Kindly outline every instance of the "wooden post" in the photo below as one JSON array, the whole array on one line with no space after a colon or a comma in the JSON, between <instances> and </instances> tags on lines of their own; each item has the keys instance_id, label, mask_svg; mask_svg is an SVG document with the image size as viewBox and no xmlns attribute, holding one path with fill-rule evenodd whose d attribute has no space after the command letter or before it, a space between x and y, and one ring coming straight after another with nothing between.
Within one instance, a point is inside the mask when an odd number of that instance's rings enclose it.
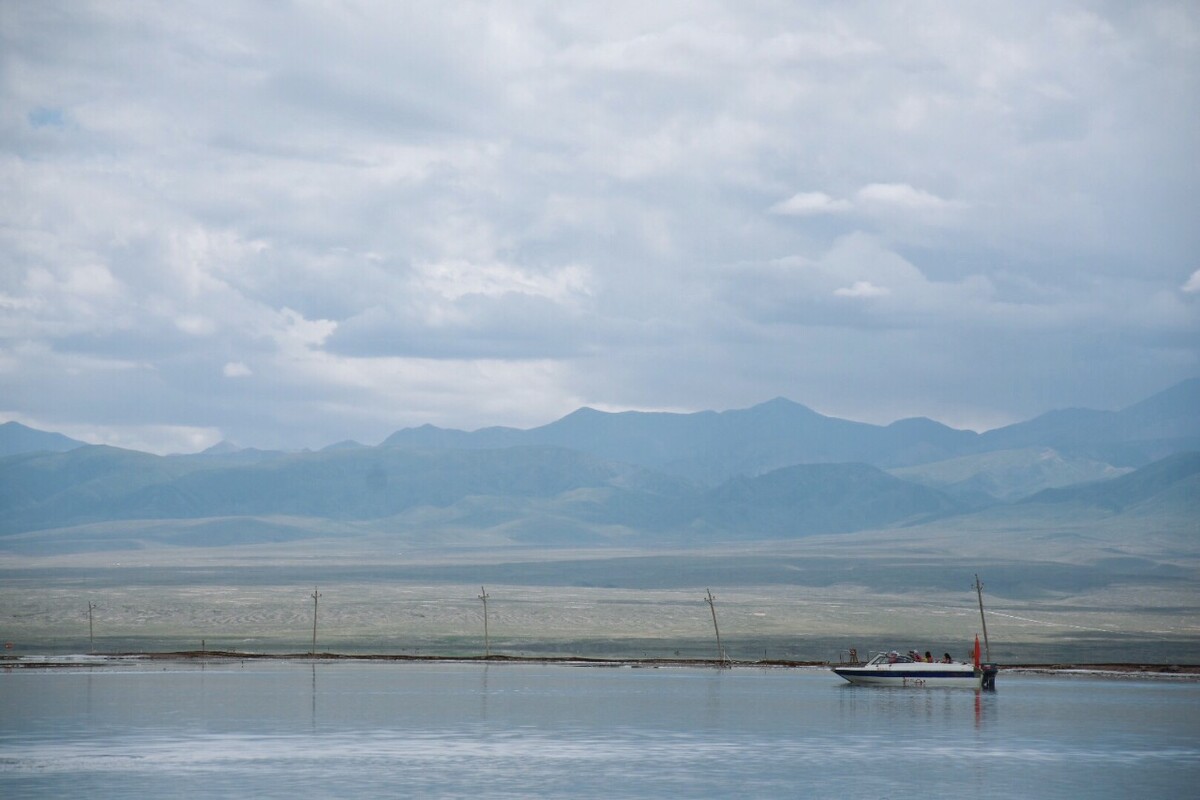
<instances>
[{"instance_id":1,"label":"wooden post","mask_svg":"<svg viewBox=\"0 0 1200 800\"><path fill-rule=\"evenodd\" d=\"M988 636L982 600L982 585L977 574L975 574L975 589L976 587L983 631L986 660L990 663L990 646L988 640Z\"/></svg>"},{"instance_id":2,"label":"wooden post","mask_svg":"<svg viewBox=\"0 0 1200 800\"><path fill-rule=\"evenodd\" d=\"M314 602L313 629L312 636L312 647L309 655L315 657L317 628L318 601L321 594L315 586L312 595Z\"/></svg>"},{"instance_id":3,"label":"wooden post","mask_svg":"<svg viewBox=\"0 0 1200 800\"><path fill-rule=\"evenodd\" d=\"M88 606L89 634L89 652L95 653L94 642L93 611L98 607L93 602L89 601Z\"/></svg>"},{"instance_id":4,"label":"wooden post","mask_svg":"<svg viewBox=\"0 0 1200 800\"><path fill-rule=\"evenodd\" d=\"M715 599L712 594L710 589L706 589L707 595L705 599L710 607L716 638L718 657L719 664L725 664L725 653L721 643L715 608Z\"/></svg>"},{"instance_id":5,"label":"wooden post","mask_svg":"<svg viewBox=\"0 0 1200 800\"><path fill-rule=\"evenodd\" d=\"M483 586L481 586L481 593L478 598L483 602L483 613L485 641L485 659L490 657L490 645L488 627L488 614L487 603L489 596Z\"/></svg>"}]
</instances>

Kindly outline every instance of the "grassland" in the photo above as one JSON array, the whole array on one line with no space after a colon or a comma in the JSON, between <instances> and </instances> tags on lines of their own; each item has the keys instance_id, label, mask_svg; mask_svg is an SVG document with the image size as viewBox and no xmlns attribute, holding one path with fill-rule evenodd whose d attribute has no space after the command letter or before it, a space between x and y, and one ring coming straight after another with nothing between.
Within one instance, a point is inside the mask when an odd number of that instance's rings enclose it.
<instances>
[{"instance_id":1,"label":"grassland","mask_svg":"<svg viewBox=\"0 0 1200 800\"><path fill-rule=\"evenodd\" d=\"M1200 596L1196 557L1178 545L1142 537L1127 546L1081 532L1025 533L928 529L696 549L404 548L384 537L314 539L280 545L198 548L159 547L47 557L0 556L0 635L16 653L86 652L89 648L87 606L94 602L95 649L106 652L212 649L280 653L308 651L312 642L313 588L319 586L318 650L348 653L475 655L484 649L481 585L488 587L490 651L501 654L612 657L714 657L715 639L704 590L713 589L725 652L734 659L837 660L842 651L913 647L964 656L981 624L972 585L976 572L984 580L992 658L1011 663L1084 662L1200 663Z\"/></svg>"}]
</instances>

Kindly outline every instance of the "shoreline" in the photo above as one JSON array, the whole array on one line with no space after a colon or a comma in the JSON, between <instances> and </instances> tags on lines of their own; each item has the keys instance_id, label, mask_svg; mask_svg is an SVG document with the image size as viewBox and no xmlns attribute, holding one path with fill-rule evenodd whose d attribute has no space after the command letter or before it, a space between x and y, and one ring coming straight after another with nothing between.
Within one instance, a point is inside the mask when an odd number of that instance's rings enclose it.
<instances>
[{"instance_id":1,"label":"shoreline","mask_svg":"<svg viewBox=\"0 0 1200 800\"><path fill-rule=\"evenodd\" d=\"M391 654L290 653L280 654L218 650L55 655L0 655L0 669L48 669L99 668L120 664L149 662L218 663L260 661L344 663L350 662L514 664L555 665L604 668L623 667L635 668L826 669L838 664L826 661L802 661L771 659L754 661L674 658L611 658L560 656L469 655L465 656ZM1083 663L1001 664L1001 672L1037 675L1140 678L1168 678L1200 681L1200 664Z\"/></svg>"}]
</instances>

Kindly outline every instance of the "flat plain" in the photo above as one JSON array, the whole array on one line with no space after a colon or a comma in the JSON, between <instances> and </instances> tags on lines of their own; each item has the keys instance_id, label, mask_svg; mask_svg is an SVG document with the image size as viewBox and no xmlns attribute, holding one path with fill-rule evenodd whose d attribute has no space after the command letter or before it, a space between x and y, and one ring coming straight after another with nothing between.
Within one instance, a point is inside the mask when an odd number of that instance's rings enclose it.
<instances>
[{"instance_id":1,"label":"flat plain","mask_svg":"<svg viewBox=\"0 0 1200 800\"><path fill-rule=\"evenodd\" d=\"M311 539L287 544L188 548L149 546L139 549L40 557L0 556L0 635L14 654L88 652L88 603L93 603L94 648L98 652L152 652L201 649L272 653L306 652L312 647L313 590L319 590L317 649L322 652L467 656L484 652L482 587L488 592L488 646L493 654L711 658L716 655L715 632L705 593L712 589L724 653L735 660L836 661L848 652L914 648L965 657L981 626L973 579L982 578L991 658L1010 663L1200 663L1200 596L1195 553L1174 543L1138 536L1131 545L1081 533L962 532L933 528L682 549L481 547L423 548L384 537Z\"/></svg>"}]
</instances>

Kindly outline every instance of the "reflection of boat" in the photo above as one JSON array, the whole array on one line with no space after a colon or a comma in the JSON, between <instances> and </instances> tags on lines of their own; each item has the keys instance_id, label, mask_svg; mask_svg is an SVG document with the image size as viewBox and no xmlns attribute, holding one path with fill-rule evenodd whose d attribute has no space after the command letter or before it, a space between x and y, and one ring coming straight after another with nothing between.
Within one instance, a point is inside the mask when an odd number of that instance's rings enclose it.
<instances>
[{"instance_id":1,"label":"reflection of boat","mask_svg":"<svg viewBox=\"0 0 1200 800\"><path fill-rule=\"evenodd\" d=\"M889 653L878 653L865 664L841 665L832 668L834 672L853 684L866 685L920 687L959 687L990 690L995 688L995 679L998 669L995 664L981 664L979 658L979 646L976 640L974 663L958 662L928 662L893 651Z\"/></svg>"}]
</instances>

